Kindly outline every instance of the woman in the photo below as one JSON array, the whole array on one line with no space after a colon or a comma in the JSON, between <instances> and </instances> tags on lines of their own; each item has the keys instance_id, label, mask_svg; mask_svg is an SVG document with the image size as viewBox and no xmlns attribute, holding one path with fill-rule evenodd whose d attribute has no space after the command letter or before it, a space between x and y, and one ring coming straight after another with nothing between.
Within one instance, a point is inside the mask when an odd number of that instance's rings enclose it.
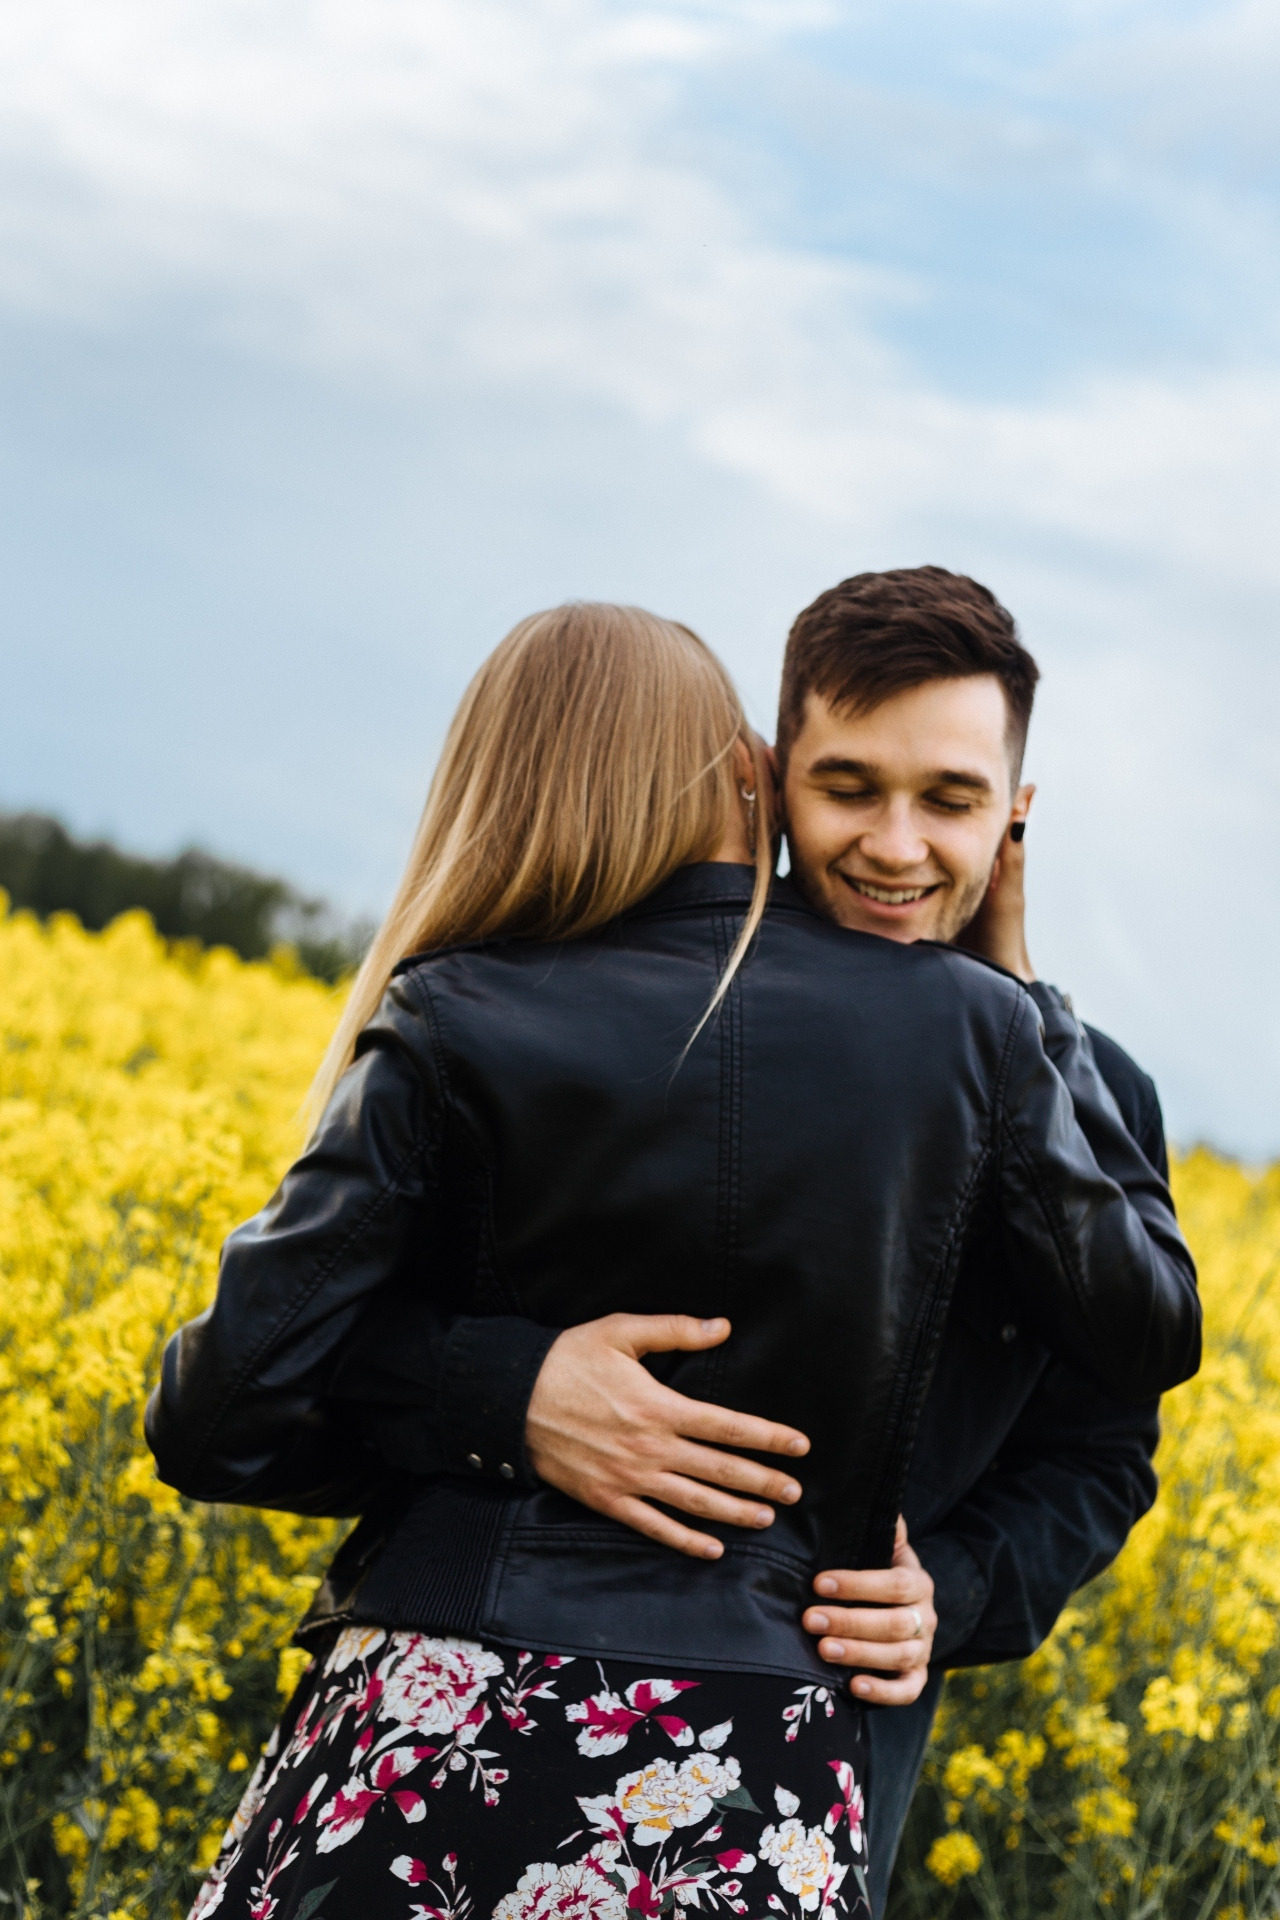
<instances>
[{"instance_id":1,"label":"woman","mask_svg":"<svg viewBox=\"0 0 1280 1920\"><path fill-rule=\"evenodd\" d=\"M767 767L723 669L689 630L636 610L578 605L523 621L478 672L450 731L406 874L317 1079L314 1138L267 1208L228 1241L215 1306L171 1341L147 1426L163 1477L196 1497L361 1515L302 1630L315 1652L194 1910L258 1916L656 1915L676 1903L736 1911L865 1911L862 1711L818 1658L798 1619L816 1568L887 1564L905 1462L958 1252L976 1219L995 1216L1016 1247L1043 1333L1065 1354L1135 1386L1164 1385L1188 1315L1176 1228L1143 1224L1118 1173L1102 1178L1016 983L947 949L902 947L829 926L772 877ZM745 1421L730 1492L703 1491L713 1556L698 1562L580 1507L537 1479L524 1440L530 1394L560 1330L621 1311L732 1316L654 1369L694 1400L728 1397ZM804 1487L744 1452L803 1454L814 1439ZM1014 1166L990 1144L1007 1132L1020 1143Z\"/></svg>"}]
</instances>

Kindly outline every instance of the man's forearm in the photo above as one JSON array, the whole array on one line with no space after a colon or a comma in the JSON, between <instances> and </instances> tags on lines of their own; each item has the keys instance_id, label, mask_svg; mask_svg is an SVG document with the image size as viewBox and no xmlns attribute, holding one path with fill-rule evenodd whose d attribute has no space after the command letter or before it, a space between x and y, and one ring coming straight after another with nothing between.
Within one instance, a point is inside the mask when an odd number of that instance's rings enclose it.
<instances>
[{"instance_id":1,"label":"man's forearm","mask_svg":"<svg viewBox=\"0 0 1280 1920\"><path fill-rule=\"evenodd\" d=\"M1051 1368L1002 1451L1002 1463L991 1469L937 1527L921 1533L916 1545L922 1562L934 1578L938 1618L935 1659L950 1667L1027 1657L1044 1639L1072 1593L1112 1562L1137 1519L1151 1506L1157 1489L1151 1458L1158 1436L1157 1405L1130 1406L1112 1401L1063 1366Z\"/></svg>"}]
</instances>

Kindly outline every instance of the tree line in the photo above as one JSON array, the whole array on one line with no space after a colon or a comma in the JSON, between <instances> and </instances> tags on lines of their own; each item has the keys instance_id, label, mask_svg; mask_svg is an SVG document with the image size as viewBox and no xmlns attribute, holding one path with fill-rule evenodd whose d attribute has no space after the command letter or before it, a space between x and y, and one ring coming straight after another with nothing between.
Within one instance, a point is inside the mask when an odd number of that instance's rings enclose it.
<instances>
[{"instance_id":1,"label":"tree line","mask_svg":"<svg viewBox=\"0 0 1280 1920\"><path fill-rule=\"evenodd\" d=\"M263 958L279 943L291 944L307 971L332 982L356 967L372 930L363 923L343 921L324 900L302 895L285 880L221 859L194 845L170 859L152 859L123 851L107 839L84 841L73 837L59 819L34 812L0 813L0 884L14 909L28 909L43 918L60 911L73 913L86 929L99 930L124 911L141 908L149 913L159 933L170 940L193 939L207 946L226 945L248 960Z\"/></svg>"}]
</instances>

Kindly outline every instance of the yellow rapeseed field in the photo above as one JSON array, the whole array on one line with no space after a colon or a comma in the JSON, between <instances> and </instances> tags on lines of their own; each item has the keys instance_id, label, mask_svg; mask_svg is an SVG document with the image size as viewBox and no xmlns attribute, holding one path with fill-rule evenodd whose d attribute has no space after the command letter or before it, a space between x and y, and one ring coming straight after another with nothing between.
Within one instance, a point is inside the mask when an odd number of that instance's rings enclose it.
<instances>
[{"instance_id":1,"label":"yellow rapeseed field","mask_svg":"<svg viewBox=\"0 0 1280 1920\"><path fill-rule=\"evenodd\" d=\"M208 1299L224 1233L261 1204L300 1142L298 1105L337 1013L337 998L281 956L266 964L165 945L138 914L101 933L0 913L0 1913L106 1920L177 1920L303 1658L287 1642L339 1531L337 1524L187 1504L155 1481L140 1418L166 1333ZM952 1684L908 1836L894 1902L896 1920L972 1915L1061 1920L1098 1913L1235 1920L1275 1913L1280 1884L1276 1732L1280 1685L1280 1309L1271 1289L1280 1239L1280 1182L1196 1153L1178 1167L1178 1199L1201 1265L1212 1333L1205 1372L1167 1401L1163 1497L1112 1571L1081 1596L1046 1648L1025 1666L958 1677Z\"/></svg>"}]
</instances>

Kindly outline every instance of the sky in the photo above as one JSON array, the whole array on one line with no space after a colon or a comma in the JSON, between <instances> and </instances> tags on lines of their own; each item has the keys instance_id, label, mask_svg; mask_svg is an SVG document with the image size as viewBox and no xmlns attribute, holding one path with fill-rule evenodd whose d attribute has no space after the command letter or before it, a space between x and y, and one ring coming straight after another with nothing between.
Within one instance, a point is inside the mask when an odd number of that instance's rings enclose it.
<instances>
[{"instance_id":1,"label":"sky","mask_svg":"<svg viewBox=\"0 0 1280 1920\"><path fill-rule=\"evenodd\" d=\"M783 638L795 612L833 581L865 569L935 562L981 578L1009 605L1045 674L1027 762L1039 790L1028 835L1032 959L1157 1077L1172 1135L1257 1159L1280 1153L1280 999L1274 988L1280 858L1280 11L1270 4L1157 0L145 0L10 0L0 15L0 807L36 807L150 853L198 843L287 876L357 914L386 906L453 706L477 663L518 617L570 597L629 600L690 622L722 654L769 733Z\"/></svg>"}]
</instances>

